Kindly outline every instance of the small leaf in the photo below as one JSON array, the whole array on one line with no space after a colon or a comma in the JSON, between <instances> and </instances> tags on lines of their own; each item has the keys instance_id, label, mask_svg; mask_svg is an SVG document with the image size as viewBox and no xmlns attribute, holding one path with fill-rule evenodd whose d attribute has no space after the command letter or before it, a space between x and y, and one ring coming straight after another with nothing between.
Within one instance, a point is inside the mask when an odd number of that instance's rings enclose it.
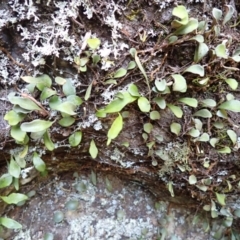
<instances>
[{"instance_id":1,"label":"small leaf","mask_svg":"<svg viewBox=\"0 0 240 240\"><path fill-rule=\"evenodd\" d=\"M151 111L150 114L150 119L152 120L156 120L160 119L160 115L158 111Z\"/></svg>"},{"instance_id":2,"label":"small leaf","mask_svg":"<svg viewBox=\"0 0 240 240\"><path fill-rule=\"evenodd\" d=\"M88 46L92 49L93 49L93 50L98 48L100 46L101 42L99 38L89 38L87 41Z\"/></svg>"},{"instance_id":3,"label":"small leaf","mask_svg":"<svg viewBox=\"0 0 240 240\"><path fill-rule=\"evenodd\" d=\"M16 113L16 112L12 110L8 112L7 113L4 117L4 120L7 120L9 125L12 126L16 125L20 122L25 118L25 114L20 113Z\"/></svg>"},{"instance_id":4,"label":"small leaf","mask_svg":"<svg viewBox=\"0 0 240 240\"><path fill-rule=\"evenodd\" d=\"M86 93L85 92L85 97L84 98L86 102L90 97L91 95L92 86L92 82L88 87Z\"/></svg>"},{"instance_id":5,"label":"small leaf","mask_svg":"<svg viewBox=\"0 0 240 240\"><path fill-rule=\"evenodd\" d=\"M220 9L214 8L212 10L212 14L215 19L215 20L219 21L221 19L222 15L222 11Z\"/></svg>"},{"instance_id":6,"label":"small leaf","mask_svg":"<svg viewBox=\"0 0 240 240\"><path fill-rule=\"evenodd\" d=\"M161 80L157 79L155 81L155 85L158 91L160 91L160 92L165 90L166 88L166 83L165 79Z\"/></svg>"},{"instance_id":7,"label":"small leaf","mask_svg":"<svg viewBox=\"0 0 240 240\"><path fill-rule=\"evenodd\" d=\"M206 56L209 50L208 46L205 44L205 43L201 42L196 50L194 56L194 62L198 63L202 58Z\"/></svg>"},{"instance_id":8,"label":"small leaf","mask_svg":"<svg viewBox=\"0 0 240 240\"><path fill-rule=\"evenodd\" d=\"M138 105L141 111L144 112L149 112L151 108L151 107L150 103L148 99L144 97L139 97L138 100Z\"/></svg>"},{"instance_id":9,"label":"small leaf","mask_svg":"<svg viewBox=\"0 0 240 240\"><path fill-rule=\"evenodd\" d=\"M22 225L20 224L16 221L12 219L5 217L1 217L0 220L0 225L4 225L3 226L9 229L18 229L22 228Z\"/></svg>"},{"instance_id":10,"label":"small leaf","mask_svg":"<svg viewBox=\"0 0 240 240\"><path fill-rule=\"evenodd\" d=\"M97 176L95 172L93 171L91 171L91 174L90 179L93 185L96 186L97 184Z\"/></svg>"},{"instance_id":11,"label":"small leaf","mask_svg":"<svg viewBox=\"0 0 240 240\"><path fill-rule=\"evenodd\" d=\"M43 120L38 119L34 120L30 122L25 122L21 124L21 130L27 132L38 132L43 131L51 127L53 123L53 122L48 121L44 120Z\"/></svg>"},{"instance_id":12,"label":"small leaf","mask_svg":"<svg viewBox=\"0 0 240 240\"><path fill-rule=\"evenodd\" d=\"M201 123L203 122L198 119L193 119L195 126L196 129L200 131L202 130L203 123Z\"/></svg>"},{"instance_id":13,"label":"small leaf","mask_svg":"<svg viewBox=\"0 0 240 240\"><path fill-rule=\"evenodd\" d=\"M215 192L218 203L223 206L226 205L225 201L226 195L224 194L222 194Z\"/></svg>"},{"instance_id":14,"label":"small leaf","mask_svg":"<svg viewBox=\"0 0 240 240\"><path fill-rule=\"evenodd\" d=\"M0 189L3 188L7 187L8 186L12 183L13 178L12 175L11 175L8 173L4 174L0 177Z\"/></svg>"},{"instance_id":15,"label":"small leaf","mask_svg":"<svg viewBox=\"0 0 240 240\"><path fill-rule=\"evenodd\" d=\"M21 130L19 125L15 125L17 126L12 126L11 129L11 133L10 131L11 137L13 137L16 141L20 142L23 142L26 136L26 132Z\"/></svg>"},{"instance_id":16,"label":"small leaf","mask_svg":"<svg viewBox=\"0 0 240 240\"><path fill-rule=\"evenodd\" d=\"M185 97L187 98L182 98L177 101L184 103L189 106L196 108L198 106L198 102L197 99L193 98L191 98Z\"/></svg>"},{"instance_id":17,"label":"small leaf","mask_svg":"<svg viewBox=\"0 0 240 240\"><path fill-rule=\"evenodd\" d=\"M19 97L11 96L7 98L9 99L9 101L13 104L19 105L21 108L32 111L33 110L41 110L41 109L38 105L28 98Z\"/></svg>"},{"instance_id":18,"label":"small leaf","mask_svg":"<svg viewBox=\"0 0 240 240\"><path fill-rule=\"evenodd\" d=\"M74 210L78 210L77 209L79 206L79 201L74 199L73 200L69 200L65 205L65 206L67 210L72 210L70 211Z\"/></svg>"},{"instance_id":19,"label":"small leaf","mask_svg":"<svg viewBox=\"0 0 240 240\"><path fill-rule=\"evenodd\" d=\"M178 136L181 130L181 125L179 123L175 123L175 122L171 124L170 127L171 132L176 134Z\"/></svg>"},{"instance_id":20,"label":"small leaf","mask_svg":"<svg viewBox=\"0 0 240 240\"><path fill-rule=\"evenodd\" d=\"M200 131L198 129L192 128L188 133L189 135L196 138L197 137L200 135Z\"/></svg>"},{"instance_id":21,"label":"small leaf","mask_svg":"<svg viewBox=\"0 0 240 240\"><path fill-rule=\"evenodd\" d=\"M184 35L189 33L197 29L198 27L198 20L193 18L190 18L190 19L187 24L180 27L172 34L177 35Z\"/></svg>"},{"instance_id":22,"label":"small leaf","mask_svg":"<svg viewBox=\"0 0 240 240\"><path fill-rule=\"evenodd\" d=\"M217 138L211 138L209 142L210 142L211 146L215 148L217 143L219 142L219 139Z\"/></svg>"},{"instance_id":23,"label":"small leaf","mask_svg":"<svg viewBox=\"0 0 240 240\"><path fill-rule=\"evenodd\" d=\"M189 39L190 40L194 40L198 42L199 43L203 43L204 41L204 37L203 36L198 34L198 35L195 36Z\"/></svg>"},{"instance_id":24,"label":"small leaf","mask_svg":"<svg viewBox=\"0 0 240 240\"><path fill-rule=\"evenodd\" d=\"M65 79L61 77L55 77L55 82L60 85L64 85L66 83L66 79Z\"/></svg>"},{"instance_id":25,"label":"small leaf","mask_svg":"<svg viewBox=\"0 0 240 240\"><path fill-rule=\"evenodd\" d=\"M36 169L37 170L40 172L45 172L46 168L46 164L45 163L39 156L35 151L33 154L33 162L34 166Z\"/></svg>"},{"instance_id":26,"label":"small leaf","mask_svg":"<svg viewBox=\"0 0 240 240\"><path fill-rule=\"evenodd\" d=\"M193 116L196 116L206 118L211 118L212 116L211 112L209 110L205 109L202 109L193 114Z\"/></svg>"},{"instance_id":27,"label":"small leaf","mask_svg":"<svg viewBox=\"0 0 240 240\"><path fill-rule=\"evenodd\" d=\"M204 67L198 64L194 64L196 65L193 65L187 68L184 72L189 72L191 73L201 75L199 76L203 77L205 73L204 68Z\"/></svg>"},{"instance_id":28,"label":"small leaf","mask_svg":"<svg viewBox=\"0 0 240 240\"><path fill-rule=\"evenodd\" d=\"M228 116L226 111L224 110L218 110L216 114L217 116L225 119L228 119Z\"/></svg>"},{"instance_id":29,"label":"small leaf","mask_svg":"<svg viewBox=\"0 0 240 240\"><path fill-rule=\"evenodd\" d=\"M64 101L66 102L61 103L58 105L57 105L55 110L57 110L63 113L65 113L69 115L76 115L76 112L74 112L76 108L76 104L75 106L72 102L68 101Z\"/></svg>"},{"instance_id":30,"label":"small leaf","mask_svg":"<svg viewBox=\"0 0 240 240\"><path fill-rule=\"evenodd\" d=\"M182 118L183 113L180 107L170 104L167 104L168 107L173 113L177 118Z\"/></svg>"},{"instance_id":31,"label":"small leaf","mask_svg":"<svg viewBox=\"0 0 240 240\"><path fill-rule=\"evenodd\" d=\"M182 75L178 74L173 74L171 75L174 80L173 89L173 91L184 92L186 92L187 88L186 80L185 79Z\"/></svg>"},{"instance_id":32,"label":"small leaf","mask_svg":"<svg viewBox=\"0 0 240 240\"><path fill-rule=\"evenodd\" d=\"M143 127L143 129L146 133L150 133L152 131L153 127L154 126L150 123L145 123Z\"/></svg>"},{"instance_id":33,"label":"small leaf","mask_svg":"<svg viewBox=\"0 0 240 240\"><path fill-rule=\"evenodd\" d=\"M8 169L8 173L14 177L17 178L19 178L21 170L20 166L19 166L15 160L14 160L12 156L11 155L10 165L9 163Z\"/></svg>"},{"instance_id":34,"label":"small leaf","mask_svg":"<svg viewBox=\"0 0 240 240\"><path fill-rule=\"evenodd\" d=\"M99 55L95 54L96 55L92 55L92 61L95 66L97 63L100 63L98 62L102 59L101 58Z\"/></svg>"},{"instance_id":35,"label":"small leaf","mask_svg":"<svg viewBox=\"0 0 240 240\"><path fill-rule=\"evenodd\" d=\"M26 200L29 198L26 195L18 193L11 193L10 195L6 196L0 196L1 199L8 204L17 204L22 201Z\"/></svg>"},{"instance_id":36,"label":"small leaf","mask_svg":"<svg viewBox=\"0 0 240 240\"><path fill-rule=\"evenodd\" d=\"M219 153L224 153L222 154L229 153L227 154L231 153L231 149L227 146L226 146L222 148L217 150Z\"/></svg>"},{"instance_id":37,"label":"small leaf","mask_svg":"<svg viewBox=\"0 0 240 240\"><path fill-rule=\"evenodd\" d=\"M70 126L75 122L75 118L68 116L70 117L65 117L59 120L58 123L60 125L64 127L69 127Z\"/></svg>"},{"instance_id":38,"label":"small leaf","mask_svg":"<svg viewBox=\"0 0 240 240\"><path fill-rule=\"evenodd\" d=\"M231 78L229 78L224 81L229 85L232 90L236 90L238 87L238 83L235 79Z\"/></svg>"},{"instance_id":39,"label":"small leaf","mask_svg":"<svg viewBox=\"0 0 240 240\"><path fill-rule=\"evenodd\" d=\"M57 94L58 93L54 90L53 90L50 88L45 87L42 92L40 96L40 100L42 101L52 96L53 95Z\"/></svg>"},{"instance_id":40,"label":"small leaf","mask_svg":"<svg viewBox=\"0 0 240 240\"><path fill-rule=\"evenodd\" d=\"M127 69L130 70L134 69L136 66L136 65L135 61L130 61L128 65Z\"/></svg>"},{"instance_id":41,"label":"small leaf","mask_svg":"<svg viewBox=\"0 0 240 240\"><path fill-rule=\"evenodd\" d=\"M51 79L48 75L44 74L43 75L36 77L27 76L21 77L22 79L23 80L28 83L36 85L39 90L41 91L45 88L43 87L48 87L50 88L52 84L52 80Z\"/></svg>"},{"instance_id":42,"label":"small leaf","mask_svg":"<svg viewBox=\"0 0 240 240\"><path fill-rule=\"evenodd\" d=\"M120 78L126 75L127 71L126 69L122 68L121 68L117 70L114 75L113 78Z\"/></svg>"},{"instance_id":43,"label":"small leaf","mask_svg":"<svg viewBox=\"0 0 240 240\"><path fill-rule=\"evenodd\" d=\"M53 151L55 147L55 146L50 137L49 131L46 131L43 136L43 140L46 147L49 151Z\"/></svg>"},{"instance_id":44,"label":"small leaf","mask_svg":"<svg viewBox=\"0 0 240 240\"><path fill-rule=\"evenodd\" d=\"M209 134L205 133L203 133L197 140L197 141L204 142L208 142L210 138L209 139Z\"/></svg>"},{"instance_id":45,"label":"small leaf","mask_svg":"<svg viewBox=\"0 0 240 240\"><path fill-rule=\"evenodd\" d=\"M67 101L70 102L76 106L80 106L83 102L83 100L79 97L75 95L70 95L67 97Z\"/></svg>"},{"instance_id":46,"label":"small leaf","mask_svg":"<svg viewBox=\"0 0 240 240\"><path fill-rule=\"evenodd\" d=\"M93 159L95 159L97 157L98 153L98 149L95 144L94 140L91 140L89 151L90 154Z\"/></svg>"},{"instance_id":47,"label":"small leaf","mask_svg":"<svg viewBox=\"0 0 240 240\"><path fill-rule=\"evenodd\" d=\"M62 87L63 91L63 93L67 96L72 95L76 95L76 90L72 83L70 79L66 79L66 81L63 85Z\"/></svg>"},{"instance_id":48,"label":"small leaf","mask_svg":"<svg viewBox=\"0 0 240 240\"><path fill-rule=\"evenodd\" d=\"M192 185L196 184L197 183L197 179L195 175L190 175L189 178L189 184Z\"/></svg>"},{"instance_id":49,"label":"small leaf","mask_svg":"<svg viewBox=\"0 0 240 240\"><path fill-rule=\"evenodd\" d=\"M168 189L171 195L171 197L172 197L176 196L174 195L173 186L173 182L171 181L170 180L167 184Z\"/></svg>"},{"instance_id":50,"label":"small leaf","mask_svg":"<svg viewBox=\"0 0 240 240\"><path fill-rule=\"evenodd\" d=\"M204 106L208 107L212 108L210 107L215 107L217 105L215 101L212 99L203 99L205 100L201 100L201 102Z\"/></svg>"},{"instance_id":51,"label":"small leaf","mask_svg":"<svg viewBox=\"0 0 240 240\"><path fill-rule=\"evenodd\" d=\"M80 131L76 131L76 132L70 135L69 140L69 144L73 147L75 147L79 145L82 139L82 132Z\"/></svg>"},{"instance_id":52,"label":"small leaf","mask_svg":"<svg viewBox=\"0 0 240 240\"><path fill-rule=\"evenodd\" d=\"M231 101L227 101L221 104L218 108L221 109L227 110L235 112L240 112L240 101L238 100L229 100Z\"/></svg>"},{"instance_id":53,"label":"small leaf","mask_svg":"<svg viewBox=\"0 0 240 240\"><path fill-rule=\"evenodd\" d=\"M219 44L215 49L215 50L217 57L223 58L226 59L228 58L226 50L226 48L225 44Z\"/></svg>"},{"instance_id":54,"label":"small leaf","mask_svg":"<svg viewBox=\"0 0 240 240\"><path fill-rule=\"evenodd\" d=\"M64 215L62 211L58 211L54 212L54 214L53 219L55 223L59 223L63 221L64 217Z\"/></svg>"},{"instance_id":55,"label":"small leaf","mask_svg":"<svg viewBox=\"0 0 240 240\"><path fill-rule=\"evenodd\" d=\"M166 107L166 103L165 99L164 99L160 97L157 97L152 100L155 102L156 102L160 109L165 109Z\"/></svg>"},{"instance_id":56,"label":"small leaf","mask_svg":"<svg viewBox=\"0 0 240 240\"><path fill-rule=\"evenodd\" d=\"M132 96L129 92L126 92L122 93L122 98L117 98L115 99L108 105L103 109L99 110L101 113L114 113L119 112L128 104L135 101L137 98Z\"/></svg>"},{"instance_id":57,"label":"small leaf","mask_svg":"<svg viewBox=\"0 0 240 240\"><path fill-rule=\"evenodd\" d=\"M110 128L107 135L108 139L107 144L108 145L110 144L111 140L115 139L119 134L121 131L123 127L123 120L121 114L119 113L117 118L115 119Z\"/></svg>"},{"instance_id":58,"label":"small leaf","mask_svg":"<svg viewBox=\"0 0 240 240\"><path fill-rule=\"evenodd\" d=\"M188 18L188 12L186 8L185 7L185 6L180 5L176 7L175 7L172 12L172 15L177 17L182 20L179 20L181 21L175 20L175 21L181 25L185 25L187 24L189 19Z\"/></svg>"},{"instance_id":59,"label":"small leaf","mask_svg":"<svg viewBox=\"0 0 240 240\"><path fill-rule=\"evenodd\" d=\"M227 9L227 12L224 17L223 21L223 25L224 25L231 19L233 15L235 10L234 9L232 5L226 5Z\"/></svg>"},{"instance_id":60,"label":"small leaf","mask_svg":"<svg viewBox=\"0 0 240 240\"><path fill-rule=\"evenodd\" d=\"M135 84L131 83L133 84L130 84L128 88L128 92L133 96L136 97L140 97L141 95L140 96L138 88Z\"/></svg>"},{"instance_id":61,"label":"small leaf","mask_svg":"<svg viewBox=\"0 0 240 240\"><path fill-rule=\"evenodd\" d=\"M227 130L227 133L233 144L234 145L235 145L237 141L237 137L238 138L236 133L232 130Z\"/></svg>"}]
</instances>

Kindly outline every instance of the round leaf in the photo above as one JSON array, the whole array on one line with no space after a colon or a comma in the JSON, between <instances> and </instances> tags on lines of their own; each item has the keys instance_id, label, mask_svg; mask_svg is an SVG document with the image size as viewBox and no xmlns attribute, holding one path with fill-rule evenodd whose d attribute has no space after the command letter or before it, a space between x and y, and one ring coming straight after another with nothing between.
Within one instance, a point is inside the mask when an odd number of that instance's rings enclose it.
<instances>
[{"instance_id":1,"label":"round leaf","mask_svg":"<svg viewBox=\"0 0 240 240\"><path fill-rule=\"evenodd\" d=\"M7 120L9 125L12 126L16 125L24 119L25 115L25 114L20 113L16 113L16 112L12 110L8 112L4 117L5 120Z\"/></svg>"},{"instance_id":2,"label":"round leaf","mask_svg":"<svg viewBox=\"0 0 240 240\"><path fill-rule=\"evenodd\" d=\"M193 128L187 133L191 136L194 137L198 137L200 135L200 131L197 129Z\"/></svg>"},{"instance_id":3,"label":"round leaf","mask_svg":"<svg viewBox=\"0 0 240 240\"><path fill-rule=\"evenodd\" d=\"M154 126L150 123L145 123L143 127L143 128L146 133L150 133L152 131L153 127Z\"/></svg>"},{"instance_id":4,"label":"round leaf","mask_svg":"<svg viewBox=\"0 0 240 240\"><path fill-rule=\"evenodd\" d=\"M99 47L101 43L100 39L96 38L89 38L87 41L88 46L92 49L94 50L95 49Z\"/></svg>"},{"instance_id":5,"label":"round leaf","mask_svg":"<svg viewBox=\"0 0 240 240\"><path fill-rule=\"evenodd\" d=\"M229 85L232 90L236 90L238 87L238 83L235 79L231 78L229 78L224 81Z\"/></svg>"},{"instance_id":6,"label":"round leaf","mask_svg":"<svg viewBox=\"0 0 240 240\"><path fill-rule=\"evenodd\" d=\"M158 91L160 91L160 92L165 90L166 88L166 83L165 79L161 80L157 79L155 81L155 85Z\"/></svg>"},{"instance_id":7,"label":"round leaf","mask_svg":"<svg viewBox=\"0 0 240 240\"><path fill-rule=\"evenodd\" d=\"M174 80L173 89L173 91L184 92L186 92L187 88L186 80L185 79L182 75L178 74L173 74L171 75Z\"/></svg>"},{"instance_id":8,"label":"round leaf","mask_svg":"<svg viewBox=\"0 0 240 240\"><path fill-rule=\"evenodd\" d=\"M60 77L57 77L56 76L55 81L57 84L62 85L66 83L66 80L64 78Z\"/></svg>"},{"instance_id":9,"label":"round leaf","mask_svg":"<svg viewBox=\"0 0 240 240\"><path fill-rule=\"evenodd\" d=\"M76 132L71 135L70 134L69 140L69 144L73 147L75 147L79 145L82 139L82 132L80 131L78 131Z\"/></svg>"},{"instance_id":10,"label":"round leaf","mask_svg":"<svg viewBox=\"0 0 240 240\"><path fill-rule=\"evenodd\" d=\"M138 87L134 84L130 84L128 88L128 91L132 96L137 97L141 96L139 93Z\"/></svg>"},{"instance_id":11,"label":"round leaf","mask_svg":"<svg viewBox=\"0 0 240 240\"><path fill-rule=\"evenodd\" d=\"M75 118L71 117L65 117L63 118L58 121L59 125L63 126L64 127L68 127L72 125L75 121Z\"/></svg>"},{"instance_id":12,"label":"round leaf","mask_svg":"<svg viewBox=\"0 0 240 240\"><path fill-rule=\"evenodd\" d=\"M170 128L171 132L177 135L178 136L181 130L181 125L178 123L172 123L170 126Z\"/></svg>"},{"instance_id":13,"label":"round leaf","mask_svg":"<svg viewBox=\"0 0 240 240\"><path fill-rule=\"evenodd\" d=\"M149 102L147 98L143 97L139 97L138 100L138 105L141 111L144 112L149 112L151 108L150 102Z\"/></svg>"},{"instance_id":14,"label":"round leaf","mask_svg":"<svg viewBox=\"0 0 240 240\"><path fill-rule=\"evenodd\" d=\"M193 185L197 183L197 179L195 175L190 175L189 178L189 184Z\"/></svg>"},{"instance_id":15,"label":"round leaf","mask_svg":"<svg viewBox=\"0 0 240 240\"><path fill-rule=\"evenodd\" d=\"M150 119L152 120L156 120L160 119L160 115L158 111L151 111L150 114Z\"/></svg>"},{"instance_id":16,"label":"round leaf","mask_svg":"<svg viewBox=\"0 0 240 240\"><path fill-rule=\"evenodd\" d=\"M12 183L13 178L12 175L11 175L8 173L4 174L0 177L0 189L3 188L7 187L8 186Z\"/></svg>"},{"instance_id":17,"label":"round leaf","mask_svg":"<svg viewBox=\"0 0 240 240\"><path fill-rule=\"evenodd\" d=\"M63 93L67 96L72 95L76 95L76 90L72 83L70 79L66 79L66 81L63 85L62 90L63 88Z\"/></svg>"},{"instance_id":18,"label":"round leaf","mask_svg":"<svg viewBox=\"0 0 240 240\"><path fill-rule=\"evenodd\" d=\"M227 55L226 48L225 44L219 44L215 49L216 54L218 57L227 59L229 57Z\"/></svg>"}]
</instances>

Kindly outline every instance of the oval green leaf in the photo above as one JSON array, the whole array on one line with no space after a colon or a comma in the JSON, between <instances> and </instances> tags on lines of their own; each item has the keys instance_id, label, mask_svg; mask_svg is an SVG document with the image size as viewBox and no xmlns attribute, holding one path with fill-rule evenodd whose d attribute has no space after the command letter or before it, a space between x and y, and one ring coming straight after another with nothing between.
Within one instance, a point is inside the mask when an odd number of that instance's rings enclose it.
<instances>
[{"instance_id":1,"label":"oval green leaf","mask_svg":"<svg viewBox=\"0 0 240 240\"><path fill-rule=\"evenodd\" d=\"M33 164L36 169L40 172L45 172L46 168L46 164L45 163L35 151L33 154Z\"/></svg>"},{"instance_id":2,"label":"oval green leaf","mask_svg":"<svg viewBox=\"0 0 240 240\"><path fill-rule=\"evenodd\" d=\"M111 142L111 140L115 139L119 134L121 131L123 127L123 120L121 115L119 112L118 116L113 122L109 130L107 135L108 139L107 144L108 146Z\"/></svg>"},{"instance_id":3,"label":"oval green leaf","mask_svg":"<svg viewBox=\"0 0 240 240\"><path fill-rule=\"evenodd\" d=\"M171 124L170 127L171 132L177 135L178 136L181 130L181 125L179 123L175 123L175 122Z\"/></svg>"},{"instance_id":4,"label":"oval green leaf","mask_svg":"<svg viewBox=\"0 0 240 240\"><path fill-rule=\"evenodd\" d=\"M240 101L238 100L229 100L231 101L227 101L221 104L218 108L220 109L227 110L235 112L240 112Z\"/></svg>"},{"instance_id":5,"label":"oval green leaf","mask_svg":"<svg viewBox=\"0 0 240 240\"><path fill-rule=\"evenodd\" d=\"M209 110L205 109L202 109L193 114L193 116L201 117L206 118L211 118L212 116L211 112Z\"/></svg>"},{"instance_id":6,"label":"oval green leaf","mask_svg":"<svg viewBox=\"0 0 240 240\"><path fill-rule=\"evenodd\" d=\"M48 121L44 120L43 120L38 119L34 120L30 122L26 122L22 123L20 127L21 127L21 130L25 132L38 132L43 131L47 129L52 126L53 122Z\"/></svg>"},{"instance_id":7,"label":"oval green leaf","mask_svg":"<svg viewBox=\"0 0 240 240\"><path fill-rule=\"evenodd\" d=\"M98 148L97 148L94 140L91 140L89 151L90 154L93 159L95 159L97 157L98 153Z\"/></svg>"},{"instance_id":8,"label":"oval green leaf","mask_svg":"<svg viewBox=\"0 0 240 240\"><path fill-rule=\"evenodd\" d=\"M122 68L121 68L117 70L114 74L113 78L120 78L126 75L127 71L126 69Z\"/></svg>"},{"instance_id":9,"label":"oval green leaf","mask_svg":"<svg viewBox=\"0 0 240 240\"><path fill-rule=\"evenodd\" d=\"M180 107L170 104L167 104L168 107L173 113L177 118L182 118L183 113Z\"/></svg>"},{"instance_id":10,"label":"oval green leaf","mask_svg":"<svg viewBox=\"0 0 240 240\"><path fill-rule=\"evenodd\" d=\"M0 196L1 199L8 204L18 204L19 202L27 200L29 198L26 195L18 193L11 193L10 195L6 196Z\"/></svg>"},{"instance_id":11,"label":"oval green leaf","mask_svg":"<svg viewBox=\"0 0 240 240\"><path fill-rule=\"evenodd\" d=\"M138 100L138 105L142 113L143 112L148 112L150 111L151 107L150 103L148 99L144 97L139 97Z\"/></svg>"},{"instance_id":12,"label":"oval green leaf","mask_svg":"<svg viewBox=\"0 0 240 240\"><path fill-rule=\"evenodd\" d=\"M80 131L76 131L76 132L71 135L70 134L69 140L69 144L73 147L75 147L79 145L82 139L82 132Z\"/></svg>"},{"instance_id":13,"label":"oval green leaf","mask_svg":"<svg viewBox=\"0 0 240 240\"><path fill-rule=\"evenodd\" d=\"M183 103L189 106L196 108L198 106L198 102L197 99L193 98L191 98L185 97L187 98L182 98L178 100L178 101Z\"/></svg>"}]
</instances>

